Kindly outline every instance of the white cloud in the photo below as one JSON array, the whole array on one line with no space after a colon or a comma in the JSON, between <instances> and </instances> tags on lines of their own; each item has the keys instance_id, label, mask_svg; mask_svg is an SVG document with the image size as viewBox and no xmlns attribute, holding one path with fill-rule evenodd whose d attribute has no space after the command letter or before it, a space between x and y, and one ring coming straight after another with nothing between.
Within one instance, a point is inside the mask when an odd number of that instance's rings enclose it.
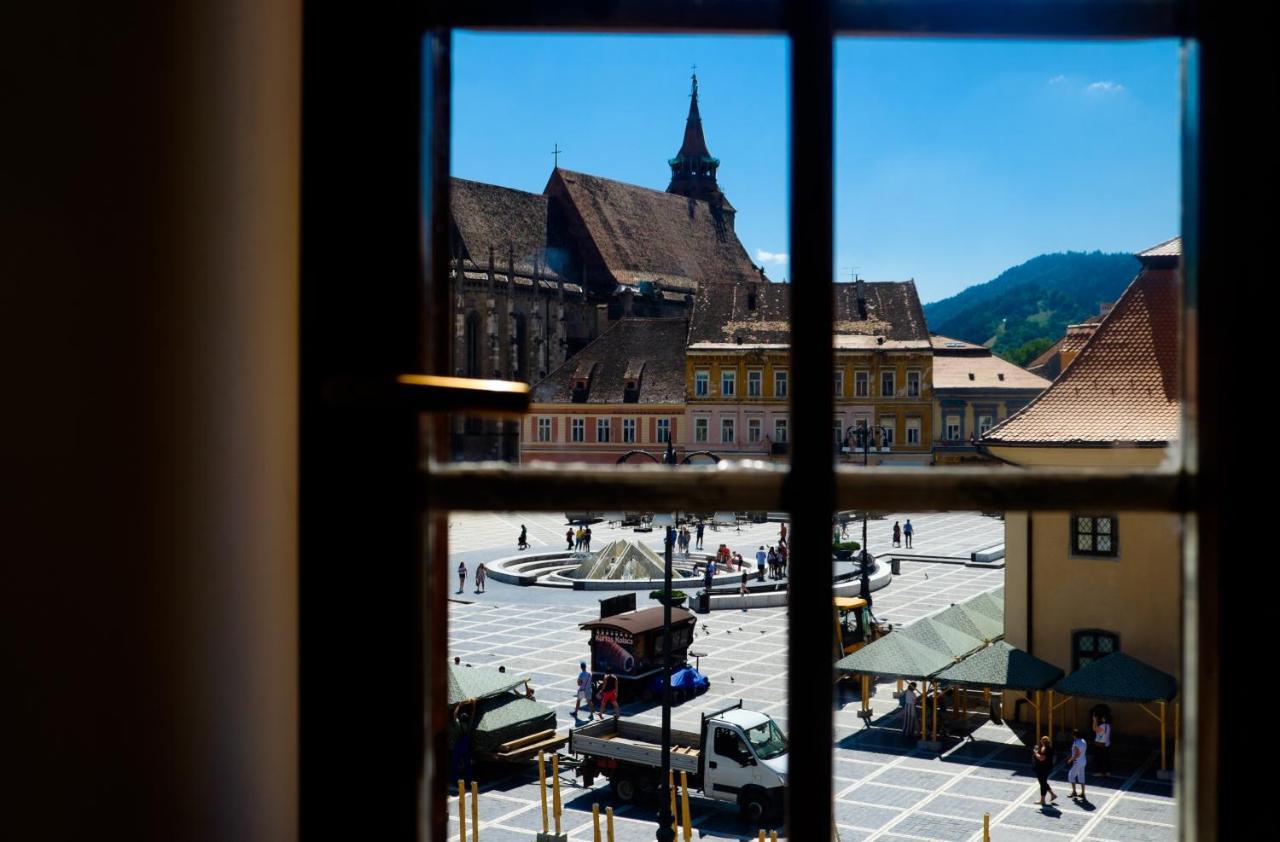
<instances>
[{"instance_id":1,"label":"white cloud","mask_svg":"<svg viewBox=\"0 0 1280 842\"><path fill-rule=\"evenodd\" d=\"M772 264L776 266L780 266L789 263L789 255L786 253L774 253L757 248L756 255L756 259L762 264Z\"/></svg>"},{"instance_id":2,"label":"white cloud","mask_svg":"<svg viewBox=\"0 0 1280 842\"><path fill-rule=\"evenodd\" d=\"M1086 92L1104 94L1124 92L1125 88L1122 84L1107 80L1090 83L1086 88Z\"/></svg>"},{"instance_id":3,"label":"white cloud","mask_svg":"<svg viewBox=\"0 0 1280 842\"><path fill-rule=\"evenodd\" d=\"M1053 85L1063 83L1066 79L1065 75L1061 74L1057 74L1048 80L1048 84Z\"/></svg>"}]
</instances>

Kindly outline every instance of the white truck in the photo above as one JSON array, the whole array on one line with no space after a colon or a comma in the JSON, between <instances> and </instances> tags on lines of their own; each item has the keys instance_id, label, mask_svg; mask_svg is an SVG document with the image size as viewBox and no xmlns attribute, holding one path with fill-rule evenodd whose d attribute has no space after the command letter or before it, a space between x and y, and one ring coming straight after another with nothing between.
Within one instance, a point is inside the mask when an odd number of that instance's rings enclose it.
<instances>
[{"instance_id":1,"label":"white truck","mask_svg":"<svg viewBox=\"0 0 1280 842\"><path fill-rule=\"evenodd\" d=\"M678 785L680 771L687 773L689 787L712 799L737 803L745 818L753 822L781 811L787 778L788 740L769 715L743 709L741 699L736 705L702 716L699 733L672 729L670 763ZM659 788L661 777L661 727L625 721L615 718L592 723L570 731L568 752L579 757L578 773L589 787L597 774L609 779L616 798L631 803Z\"/></svg>"}]
</instances>

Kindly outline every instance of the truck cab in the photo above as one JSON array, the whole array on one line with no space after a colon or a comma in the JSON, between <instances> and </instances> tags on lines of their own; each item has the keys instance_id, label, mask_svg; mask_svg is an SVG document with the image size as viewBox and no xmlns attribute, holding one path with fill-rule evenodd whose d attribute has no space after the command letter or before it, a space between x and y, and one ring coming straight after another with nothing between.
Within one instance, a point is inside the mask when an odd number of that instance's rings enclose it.
<instances>
[{"instance_id":1,"label":"truck cab","mask_svg":"<svg viewBox=\"0 0 1280 842\"><path fill-rule=\"evenodd\" d=\"M788 741L777 724L766 714L743 709L739 706L704 718L703 793L710 798L738 803L747 818L754 821L782 809L782 798L788 775Z\"/></svg>"}]
</instances>

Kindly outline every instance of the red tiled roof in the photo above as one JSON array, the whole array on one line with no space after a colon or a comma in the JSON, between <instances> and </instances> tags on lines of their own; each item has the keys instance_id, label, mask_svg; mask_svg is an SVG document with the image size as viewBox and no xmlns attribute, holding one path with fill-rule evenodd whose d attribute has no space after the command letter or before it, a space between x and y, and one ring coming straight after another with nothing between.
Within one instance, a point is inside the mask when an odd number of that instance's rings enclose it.
<instances>
[{"instance_id":1,"label":"red tiled roof","mask_svg":"<svg viewBox=\"0 0 1280 842\"><path fill-rule=\"evenodd\" d=\"M1178 375L1179 319L1178 270L1146 268L1137 276L1076 357L1049 388L1026 407L989 431L982 441L993 444L1158 444L1177 440L1179 428L1179 386Z\"/></svg>"},{"instance_id":2,"label":"red tiled roof","mask_svg":"<svg viewBox=\"0 0 1280 842\"><path fill-rule=\"evenodd\" d=\"M933 389L938 390L1042 390L1050 384L1048 380L1015 365L999 357L988 353L984 356L955 356L943 354L935 354L933 362Z\"/></svg>"}]
</instances>

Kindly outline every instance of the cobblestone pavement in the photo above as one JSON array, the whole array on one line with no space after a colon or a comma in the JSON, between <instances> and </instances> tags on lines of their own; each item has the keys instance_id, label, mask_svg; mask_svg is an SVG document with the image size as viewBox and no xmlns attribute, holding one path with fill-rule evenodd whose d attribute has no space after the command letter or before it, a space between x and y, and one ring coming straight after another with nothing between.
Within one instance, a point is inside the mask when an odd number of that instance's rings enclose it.
<instances>
[{"instance_id":1,"label":"cobblestone pavement","mask_svg":"<svg viewBox=\"0 0 1280 842\"><path fill-rule=\"evenodd\" d=\"M942 754L920 751L898 733L893 684L880 684L873 698L874 726L865 730L856 716L860 701L845 689L837 700L834 792L836 819L842 842L861 840L980 840L983 812L990 813L994 840L1175 840L1175 807L1170 784L1154 780L1159 758L1146 749L1113 748L1113 778L1090 780L1088 805L1070 802L1062 768L1053 775L1060 807L1042 810L1023 743L1010 727L974 720L974 741L947 740ZM597 617L596 594L589 604L513 604L501 601L451 604L449 650L466 663L531 674L538 699L554 707L560 729L572 726L574 678L578 662L588 655L587 636L576 624ZM693 652L701 653L700 668L712 681L708 693L673 709L673 728L697 728L699 713L737 701L770 714L786 729L787 640L785 608L718 612L699 619ZM943 563L910 562L892 584L875 594L877 615L905 624L1003 582L1003 572ZM525 768L499 774L481 785L481 841L531 841L542 825L535 769ZM592 840L591 804L614 807L616 840L647 840L655 836L653 807L621 805L602 778L589 790L567 772L561 776L565 831L572 840ZM755 830L740 821L734 808L696 796L691 800L695 839L755 839ZM501 516L517 526L501 529L501 540L514 544L520 518L528 524L532 541L542 527L558 538L565 530L558 516ZM660 721L660 707L638 701L623 708L625 716L655 724ZM480 517L468 521L455 515L450 521L464 523L475 543L463 553L479 552ZM924 536L930 517L956 516L911 516ZM541 588L509 588L510 592L544 591L555 597L565 592ZM450 827L456 833L456 798L450 800ZM504 526L492 521L484 529Z\"/></svg>"}]
</instances>

